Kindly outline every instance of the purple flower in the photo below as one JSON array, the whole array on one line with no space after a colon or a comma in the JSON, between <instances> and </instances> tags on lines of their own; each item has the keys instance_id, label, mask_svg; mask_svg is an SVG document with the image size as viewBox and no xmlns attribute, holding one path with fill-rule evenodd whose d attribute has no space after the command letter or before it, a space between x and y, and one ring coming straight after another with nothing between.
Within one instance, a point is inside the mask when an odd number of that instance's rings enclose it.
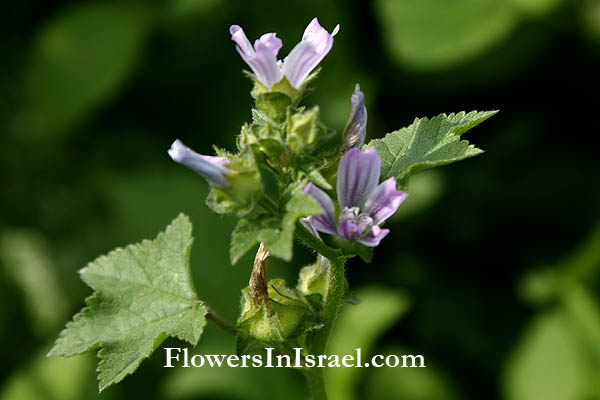
<instances>
[{"instance_id":1,"label":"purple flower","mask_svg":"<svg viewBox=\"0 0 600 400\"><path fill-rule=\"evenodd\" d=\"M339 30L338 24L330 35L321 25L315 17L306 28L302 39L283 61L277 61L277 55L282 45L281 39L277 38L275 33L268 33L263 35L255 42L253 47L240 26L234 24L230 28L231 38L237 44L236 49L243 59L250 67L260 82L269 90L285 76L291 85L297 90L301 87L310 73L322 60L330 50L333 44L333 38Z\"/></svg>"},{"instance_id":2,"label":"purple flower","mask_svg":"<svg viewBox=\"0 0 600 400\"><path fill-rule=\"evenodd\" d=\"M301 41L294 48L284 60L282 69L285 76L293 87L297 89L300 88L312 70L318 65L331 49L333 44L333 37L339 32L339 23L330 34L321 26L315 17L306 28Z\"/></svg>"},{"instance_id":3,"label":"purple flower","mask_svg":"<svg viewBox=\"0 0 600 400\"><path fill-rule=\"evenodd\" d=\"M282 41L276 37L276 33L268 33L261 36L255 43L253 47L240 26L233 24L230 28L231 38L237 44L236 49L243 59L249 65L260 82L270 90L273 84L277 83L283 78L283 74L277 60L277 55L279 50L282 46Z\"/></svg>"},{"instance_id":4,"label":"purple flower","mask_svg":"<svg viewBox=\"0 0 600 400\"><path fill-rule=\"evenodd\" d=\"M336 221L335 208L332 199L323 191L311 183L305 187L304 192L311 195L318 201L324 212L318 216L311 217L310 223L318 231L336 235L347 240L355 240L367 246L374 247L389 233L389 229L383 229L378 226L393 214L408 195L396 189L396 182L394 176L379 184L381 165L380 156L374 148L368 148L364 153L355 148L346 153L339 164L337 179L337 194L340 211Z\"/></svg>"},{"instance_id":5,"label":"purple flower","mask_svg":"<svg viewBox=\"0 0 600 400\"><path fill-rule=\"evenodd\" d=\"M211 184L217 187L222 188L229 186L225 176L230 172L222 166L229 164L229 160L224 157L211 156L201 155L195 152L186 146L177 138L168 151L169 156L176 162L186 166L206 179Z\"/></svg>"}]
</instances>

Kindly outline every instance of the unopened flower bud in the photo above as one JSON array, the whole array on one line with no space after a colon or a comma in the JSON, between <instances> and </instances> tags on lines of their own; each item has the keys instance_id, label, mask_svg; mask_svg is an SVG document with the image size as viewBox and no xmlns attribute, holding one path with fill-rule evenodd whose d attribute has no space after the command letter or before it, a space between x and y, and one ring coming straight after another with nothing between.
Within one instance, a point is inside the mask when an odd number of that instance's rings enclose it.
<instances>
[{"instance_id":1,"label":"unopened flower bud","mask_svg":"<svg viewBox=\"0 0 600 400\"><path fill-rule=\"evenodd\" d=\"M239 215L243 215L251 211L262 194L262 179L250 151L244 153L237 156L208 156L199 154L184 145L177 139L172 145L168 152L173 160L188 167L206 179L210 184L212 189L207 200L208 205L217 213L228 213L235 212Z\"/></svg>"},{"instance_id":2,"label":"unopened flower bud","mask_svg":"<svg viewBox=\"0 0 600 400\"><path fill-rule=\"evenodd\" d=\"M360 89L359 84L356 84L354 93L351 97L351 110L342 135L342 146L339 153L344 153L353 148L361 148L364 143L366 135L367 115L367 111L364 102L364 95Z\"/></svg>"},{"instance_id":3,"label":"unopened flower bud","mask_svg":"<svg viewBox=\"0 0 600 400\"><path fill-rule=\"evenodd\" d=\"M303 152L317 141L320 137L324 137L326 133L324 126L319 121L319 109L317 105L308 111L297 113L291 116L289 121L287 137L287 144L293 152L299 154Z\"/></svg>"},{"instance_id":4,"label":"unopened flower bud","mask_svg":"<svg viewBox=\"0 0 600 400\"><path fill-rule=\"evenodd\" d=\"M209 156L198 154L186 146L178 139L172 145L168 152L171 158L176 162L186 166L206 179L211 184L217 187L223 188L228 186L226 176L230 173L223 166L228 164L227 158L223 157Z\"/></svg>"}]
</instances>

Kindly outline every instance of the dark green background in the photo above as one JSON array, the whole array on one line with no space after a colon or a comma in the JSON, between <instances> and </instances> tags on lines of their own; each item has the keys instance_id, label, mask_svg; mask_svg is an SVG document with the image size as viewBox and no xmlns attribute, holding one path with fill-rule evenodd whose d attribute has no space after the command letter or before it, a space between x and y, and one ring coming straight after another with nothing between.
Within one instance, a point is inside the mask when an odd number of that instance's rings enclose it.
<instances>
[{"instance_id":1,"label":"dark green background","mask_svg":"<svg viewBox=\"0 0 600 400\"><path fill-rule=\"evenodd\" d=\"M243 26L251 41L266 32L277 32L285 44L280 54L286 55L300 38L306 24L316 15L329 31L338 23L342 26L306 105L319 104L324 122L339 132L346 121L353 84L361 83L369 113L368 136L374 138L411 123L413 118L460 111L500 109L500 113L465 136L487 152L479 157L416 176L410 187L411 196L387 225L392 231L379 247L372 265L353 260L347 267L351 288L364 302L358 307L349 306L336 334L336 351L350 351L359 345L373 354L425 354L428 369L339 370L328 376L333 399L448 399L600 400L600 202L598 150L598 73L600 65L600 3L596 0L500 0L254 1L211 0L46 2L32 0L5 5L1 14L0 35L0 262L0 399L87 399L95 397L94 356L47 360L43 357L69 317L81 308L90 291L79 279L77 271L95 257L115 247L155 236L182 210L193 219L195 239L192 262L198 295L230 320L236 319L241 288L247 285L251 256L232 268L227 255L230 232L236 220L211 213L203 203L208 189L203 179L171 161L166 151L176 137L201 153L210 153L212 143L232 150L241 125L251 118L250 82L240 73L244 67L227 30L234 22ZM163 369L164 351L159 351L132 376L103 393L100 398L241 399L304 398L301 376L292 370ZM197 350L205 355L234 351L233 340L211 325ZM299 245L293 263L271 262L270 277L283 276L292 286L298 270L312 259Z\"/></svg>"}]
</instances>

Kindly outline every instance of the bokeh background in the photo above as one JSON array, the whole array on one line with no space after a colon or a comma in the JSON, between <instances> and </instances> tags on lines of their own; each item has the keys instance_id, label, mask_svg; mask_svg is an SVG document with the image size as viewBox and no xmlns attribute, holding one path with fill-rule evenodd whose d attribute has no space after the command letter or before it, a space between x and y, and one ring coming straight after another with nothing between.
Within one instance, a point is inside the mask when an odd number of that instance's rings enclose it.
<instances>
[{"instance_id":1,"label":"bokeh background","mask_svg":"<svg viewBox=\"0 0 600 400\"><path fill-rule=\"evenodd\" d=\"M353 85L358 82L365 93L369 115L368 136L374 138L411 123L413 118L460 111L500 109L500 113L465 136L487 152L482 156L416 176L411 183L409 198L389 224L392 231L379 248L371 266L356 260L347 267L351 288L363 304L347 307L339 321L331 351L394 354L424 354L427 369L340 369L326 373L332 399L440 399L581 400L600 399L600 166L598 160L598 73L600 65L600 3L596 0L512 0L236 1L231 0L99 1L52 1L28 0L5 6L0 17L0 208L0 400L73 400L97 398L94 354L65 359L44 357L66 321L81 308L90 292L76 272L95 257L115 247L155 236L182 210L193 219L195 239L192 262L197 291L203 299L232 322L237 316L240 291L248 282L251 255L233 268L228 261L229 236L236 220L211 213L204 204L208 186L200 177L171 161L166 152L175 137L202 153L210 153L212 143L231 149L240 126L251 118L250 82L240 73L245 67L228 35L229 24L241 24L252 41L264 32L276 31L284 42L283 55L290 51L314 15L330 31L338 22L342 26L307 104L320 104L324 121L339 132L346 121ZM303 399L302 377L293 370L253 369L163 369L164 353L160 348L136 373L100 395L100 399ZM234 352L233 339L211 324L196 350L207 355ZM300 245L292 264L270 263L270 277L284 276L292 286L299 268L312 259ZM184 345L170 339L164 345Z\"/></svg>"}]
</instances>

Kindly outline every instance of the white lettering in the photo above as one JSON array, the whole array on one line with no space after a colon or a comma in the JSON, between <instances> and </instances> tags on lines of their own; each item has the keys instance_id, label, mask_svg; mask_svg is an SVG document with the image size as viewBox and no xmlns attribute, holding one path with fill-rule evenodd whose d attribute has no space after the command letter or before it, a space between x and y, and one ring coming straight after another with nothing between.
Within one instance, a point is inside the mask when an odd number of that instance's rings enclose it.
<instances>
[{"instance_id":1,"label":"white lettering","mask_svg":"<svg viewBox=\"0 0 600 400\"><path fill-rule=\"evenodd\" d=\"M384 359L383 355L375 355L371 360L371 365L372 365L377 368L383 367L384 366L383 362L382 364L378 364L376 361L376 359L380 359L382 360Z\"/></svg>"},{"instance_id":2,"label":"white lettering","mask_svg":"<svg viewBox=\"0 0 600 400\"><path fill-rule=\"evenodd\" d=\"M342 357L342 365L347 368L354 367L354 365L352 362L354 361L354 357L351 355L346 355Z\"/></svg>"},{"instance_id":3,"label":"white lettering","mask_svg":"<svg viewBox=\"0 0 600 400\"><path fill-rule=\"evenodd\" d=\"M411 363L410 367L412 368L417 367L424 368L425 366L425 361L423 356L421 355L415 355L417 356L409 355L403 355L402 358L403 362L402 367L407 367L406 361L408 357L409 358L411 359ZM416 361L417 357L420 361L420 365L418 366L416 365Z\"/></svg>"},{"instance_id":4,"label":"white lettering","mask_svg":"<svg viewBox=\"0 0 600 400\"><path fill-rule=\"evenodd\" d=\"M164 367L168 368L172 368L174 367L171 362L173 358L175 361L179 361L179 354L175 355L176 356L172 355L172 350L177 350L177 352L181 352L181 348L165 348L166 354L166 364Z\"/></svg>"},{"instance_id":5,"label":"white lettering","mask_svg":"<svg viewBox=\"0 0 600 400\"><path fill-rule=\"evenodd\" d=\"M192 355L191 362L192 366L197 368L205 366L204 365L205 361L203 356L201 355L194 355L193 357ZM200 360L199 363L195 360Z\"/></svg>"}]
</instances>

